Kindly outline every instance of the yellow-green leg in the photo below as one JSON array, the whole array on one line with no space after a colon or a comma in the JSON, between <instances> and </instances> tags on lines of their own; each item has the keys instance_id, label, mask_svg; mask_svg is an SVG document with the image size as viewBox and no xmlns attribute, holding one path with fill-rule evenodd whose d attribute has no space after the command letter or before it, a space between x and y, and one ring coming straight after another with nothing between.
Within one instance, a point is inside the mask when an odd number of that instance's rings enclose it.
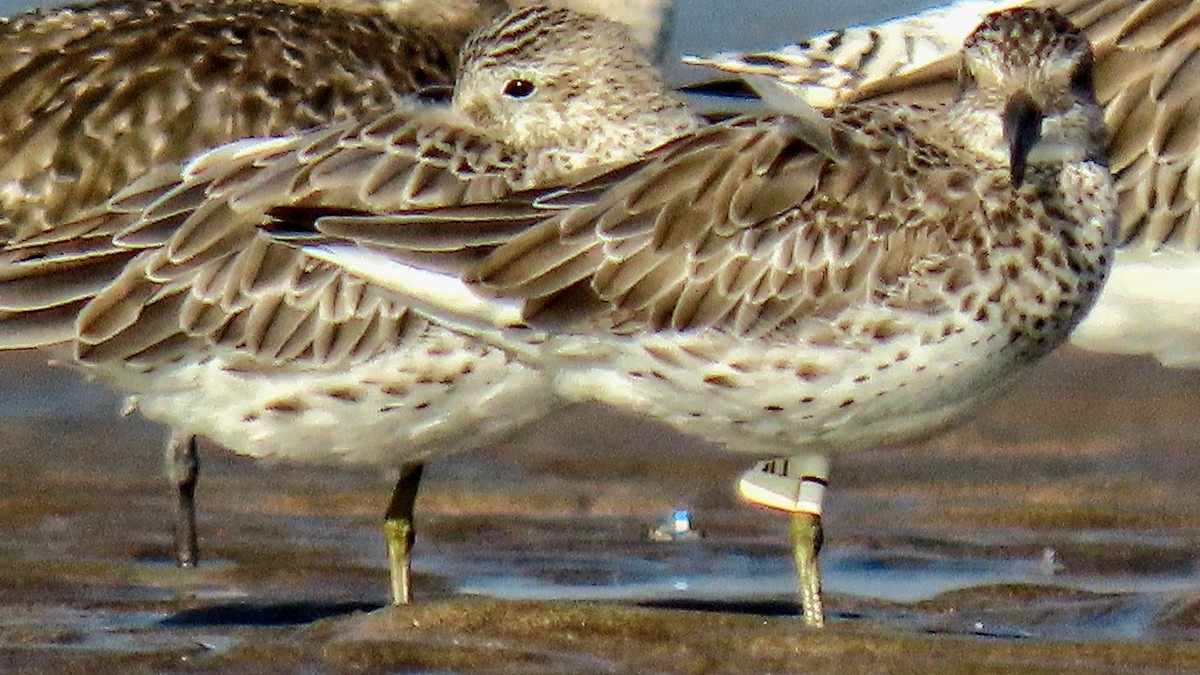
<instances>
[{"instance_id":1,"label":"yellow-green leg","mask_svg":"<svg viewBox=\"0 0 1200 675\"><path fill-rule=\"evenodd\" d=\"M748 501L791 514L791 535L793 556L797 575L799 604L805 625L822 628L824 618L818 557L823 540L821 517L824 495L829 473L829 461L822 455L802 455L757 463L755 467L742 475L738 487L740 495Z\"/></svg>"},{"instance_id":2,"label":"yellow-green leg","mask_svg":"<svg viewBox=\"0 0 1200 675\"><path fill-rule=\"evenodd\" d=\"M820 549L823 542L823 531L819 514L797 512L791 515L791 535L794 560L797 574L799 603L805 625L819 628L824 626L824 613L821 595L821 581L818 560Z\"/></svg>"},{"instance_id":3,"label":"yellow-green leg","mask_svg":"<svg viewBox=\"0 0 1200 675\"><path fill-rule=\"evenodd\" d=\"M384 532L387 545L393 605L408 604L412 599L411 582L411 551L415 538L415 531L413 521L413 510L424 465L420 463L411 463L403 466L384 519Z\"/></svg>"},{"instance_id":4,"label":"yellow-green leg","mask_svg":"<svg viewBox=\"0 0 1200 675\"><path fill-rule=\"evenodd\" d=\"M195 489L198 481L199 465L196 436L173 432L168 440L165 451L168 477L172 487L175 500L173 526L173 544L176 563L180 568L190 568L198 564L199 560L195 510Z\"/></svg>"}]
</instances>

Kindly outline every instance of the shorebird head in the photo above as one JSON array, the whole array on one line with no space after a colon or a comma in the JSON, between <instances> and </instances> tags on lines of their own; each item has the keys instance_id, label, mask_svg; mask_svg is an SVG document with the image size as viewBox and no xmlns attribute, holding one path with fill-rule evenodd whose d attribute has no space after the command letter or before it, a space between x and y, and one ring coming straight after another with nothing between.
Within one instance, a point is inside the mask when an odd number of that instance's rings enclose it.
<instances>
[{"instance_id":1,"label":"shorebird head","mask_svg":"<svg viewBox=\"0 0 1200 675\"><path fill-rule=\"evenodd\" d=\"M1093 86L1093 54L1086 35L1053 9L1014 8L990 14L965 41L962 78L964 101L983 115L999 114L999 126L987 124L1000 133L981 136L976 143L998 142L1008 162L1013 185L1020 187L1029 165L1087 159L1102 159L1105 146L1101 109L1096 101Z\"/></svg>"},{"instance_id":2,"label":"shorebird head","mask_svg":"<svg viewBox=\"0 0 1200 675\"><path fill-rule=\"evenodd\" d=\"M452 106L477 127L522 150L549 155L563 172L594 164L626 162L673 137L699 126L696 116L669 93L661 77L624 26L602 18L570 10L535 5L510 13L472 36L460 54L460 66Z\"/></svg>"}]
</instances>

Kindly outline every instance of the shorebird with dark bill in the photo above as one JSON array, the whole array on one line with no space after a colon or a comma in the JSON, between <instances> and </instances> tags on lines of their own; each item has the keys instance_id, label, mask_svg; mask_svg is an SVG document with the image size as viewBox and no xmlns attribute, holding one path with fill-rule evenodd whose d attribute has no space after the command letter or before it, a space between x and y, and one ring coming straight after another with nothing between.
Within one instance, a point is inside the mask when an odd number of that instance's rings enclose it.
<instances>
[{"instance_id":1,"label":"shorebird with dark bill","mask_svg":"<svg viewBox=\"0 0 1200 675\"><path fill-rule=\"evenodd\" d=\"M892 101L934 106L952 100L956 91L957 48L971 27L988 12L1011 6L1055 8L1086 33L1094 47L1096 92L1110 132L1110 167L1117 181L1121 223L1112 275L1092 312L1072 335L1071 344L1099 352L1151 355L1167 366L1200 366L1200 304L1194 291L1200 285L1200 191L1194 177L1200 174L1200 71L1200 3L1165 0L961 0L946 6L880 24L830 32L774 50L685 58L686 62L709 66L744 77L770 100L770 105L788 107L790 98L821 108L852 102Z\"/></svg>"},{"instance_id":2,"label":"shorebird with dark bill","mask_svg":"<svg viewBox=\"0 0 1200 675\"><path fill-rule=\"evenodd\" d=\"M1093 56L1086 36L1055 11L1017 9L989 15L964 42L959 98L949 105L861 104L736 120L698 130L672 141L631 165L560 188L527 192L492 203L403 213L311 211L291 229L302 249L401 297L426 298L423 313L542 369L567 401L598 400L751 455L827 454L908 442L942 430L989 401L1023 370L1065 341L1099 294L1110 266L1117 219L1117 195L1105 156L1108 139L1092 86ZM806 621L823 622L815 554L821 538L819 516L797 515L795 533Z\"/></svg>"},{"instance_id":3,"label":"shorebird with dark bill","mask_svg":"<svg viewBox=\"0 0 1200 675\"><path fill-rule=\"evenodd\" d=\"M685 62L713 67L743 77L772 107L829 107L841 104L886 101L936 106L952 100L957 90L958 45L973 23L990 11L1013 6L1056 8L1087 34L1094 47L1096 93L1111 134L1108 152L1117 187L1120 224L1112 273L1092 312L1072 334L1071 344L1094 351L1153 356L1166 366L1200 367L1200 303L1194 290L1200 285L1200 203L1195 176L1200 175L1200 98L1195 91L1200 51L1200 4L1165 0L964 0L880 24L830 32L777 50L685 58ZM739 489L748 500L790 512L820 513L827 467L821 459L791 458L763 462L744 474Z\"/></svg>"}]
</instances>

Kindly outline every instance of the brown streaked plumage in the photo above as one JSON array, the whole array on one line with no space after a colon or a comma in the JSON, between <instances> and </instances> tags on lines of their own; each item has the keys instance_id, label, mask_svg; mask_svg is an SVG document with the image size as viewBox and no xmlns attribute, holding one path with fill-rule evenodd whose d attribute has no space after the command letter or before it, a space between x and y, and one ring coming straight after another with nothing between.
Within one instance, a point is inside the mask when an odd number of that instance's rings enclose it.
<instances>
[{"instance_id":1,"label":"brown streaked plumage","mask_svg":"<svg viewBox=\"0 0 1200 675\"><path fill-rule=\"evenodd\" d=\"M341 120L370 117L393 109L401 99L427 86L452 83L457 50L469 33L506 6L502 0L349 0L345 2L245 0L119 0L29 13L0 21L0 216L0 239L29 237L74 218L150 171L178 163L203 150L238 138L288 133ZM198 468L194 437L174 432L167 444L168 467L177 496L175 554L180 565L191 566L198 559L193 496ZM644 22L647 15L605 6L622 20Z\"/></svg>"},{"instance_id":2,"label":"brown streaked plumage","mask_svg":"<svg viewBox=\"0 0 1200 675\"><path fill-rule=\"evenodd\" d=\"M571 18L586 16L565 10L546 11L533 5L530 12L517 12L500 28L467 41L462 50L463 69L459 73L453 106L479 126L487 128L513 148L536 149L540 160L553 163L553 172L563 174L596 165L622 163L665 141L664 130L682 133L695 127L697 117L675 98L663 96L664 82L658 70L649 66L644 50L631 43L626 27L610 21L582 21ZM525 82L534 89L531 96L519 97L506 93L507 85ZM552 21L564 24L555 30L529 30L546 24L549 16L563 17ZM528 61L529 54L539 54L535 68ZM495 50L496 42L508 43L508 50ZM539 90L551 91L552 96L539 97Z\"/></svg>"},{"instance_id":3,"label":"brown streaked plumage","mask_svg":"<svg viewBox=\"0 0 1200 675\"><path fill-rule=\"evenodd\" d=\"M456 237L455 219L476 215L496 228L473 227L462 245L497 247L463 273L487 293L519 303L520 317L533 328L547 327L558 341L593 335L613 337L612 350L636 349L639 341L712 334L739 345L799 342L825 349L827 341L857 350L909 335L925 346L958 339L960 320L1004 327L1005 351L1031 359L1057 344L1088 306L1105 272L1109 180L1103 165L1104 130L1094 103L1070 88L1075 69L1086 70L1083 39L1069 40L1023 13L1008 21L1042 39L1028 55L1008 43L987 54L991 41L976 37L974 89L948 110L880 105L846 106L832 111L825 134L815 138L805 124L788 117L749 118L700 130L659 149L638 164L570 187L492 206L370 217L329 217L317 222L322 232L382 251L424 248L429 223L444 219L448 241ZM1046 121L1025 182L1015 191L1002 120L1009 95L1024 94L1024 77ZM839 325L840 320L863 311L880 313L880 321ZM727 442L761 445L737 433L714 429ZM1011 53L1048 66L1003 60ZM446 315L474 316L447 306ZM780 437L778 443L791 448L798 440Z\"/></svg>"},{"instance_id":4,"label":"brown streaked plumage","mask_svg":"<svg viewBox=\"0 0 1200 675\"><path fill-rule=\"evenodd\" d=\"M181 167L160 166L92 215L12 243L0 253L0 348L39 347L60 353L133 397L144 414L188 433L205 435L241 454L309 461L395 464L478 447L545 413L555 400L542 375L501 349L435 323L411 310L441 298L402 298L269 236L304 226L315 212L359 213L485 202L556 179L568 168L609 161L627 162L649 148L697 126L699 120L665 93L662 81L621 31L601 19L536 6L512 14L473 38L452 111L405 104L368 122L351 121L288 136L244 140L213 150ZM398 487L388 518L392 532L395 598L408 597L406 548L415 478ZM621 148L597 147L575 129L600 124L619 124L629 131ZM547 109L590 112L563 116L559 138L522 131L540 126ZM541 33L578 34L583 43L519 39ZM490 97L512 99L501 107L481 105ZM503 77L488 77L487 68L503 69Z\"/></svg>"},{"instance_id":5,"label":"brown streaked plumage","mask_svg":"<svg viewBox=\"0 0 1200 675\"><path fill-rule=\"evenodd\" d=\"M699 130L658 149L636 164L565 188L514 196L499 204L377 216L330 216L315 223L333 241L309 244L340 264L402 295L419 289L425 257L449 249L471 256L440 261L463 277L462 300L427 311L459 326L483 325L478 335L552 371L561 396L575 400L599 400L754 455L842 451L913 441L947 426L992 397L1013 376L1064 341L1098 295L1110 263L1116 220L1116 193L1105 163L1106 136L1091 85L1091 55L1086 38L1056 13L1018 10L990 16L965 43L964 94L945 109L869 103L836 107L825 116L747 118ZM809 570L806 618L820 623L819 576Z\"/></svg>"},{"instance_id":6,"label":"brown streaked plumage","mask_svg":"<svg viewBox=\"0 0 1200 675\"><path fill-rule=\"evenodd\" d=\"M690 61L748 75L760 86L775 86L818 107L840 102L882 100L935 104L954 96L955 46L972 19L1005 4L1056 8L1086 32L1095 46L1096 90L1113 138L1108 152L1120 195L1121 230L1112 277L1091 315L1072 336L1073 344L1107 352L1152 354L1167 365L1200 365L1200 306L1193 291L1200 283L1200 90L1200 3L1167 0L1038 0L1022 2L970 1L875 26L835 32L773 52L722 55Z\"/></svg>"},{"instance_id":7,"label":"brown streaked plumage","mask_svg":"<svg viewBox=\"0 0 1200 675\"><path fill-rule=\"evenodd\" d=\"M660 37L666 11L671 6L671 0L508 0L508 4L515 9L538 4L544 4L571 9L579 12L604 16L627 27L631 38L642 48L649 50L655 47Z\"/></svg>"},{"instance_id":8,"label":"brown streaked plumage","mask_svg":"<svg viewBox=\"0 0 1200 675\"><path fill-rule=\"evenodd\" d=\"M510 9L512 5L504 0L281 0L268 0L281 4L314 8L322 10L330 8L341 11L365 15L383 16L407 26L432 29L436 33L448 30L460 32L464 37L498 15ZM619 14L609 17L617 21L623 21L626 15ZM605 14L602 8L598 8L596 14Z\"/></svg>"},{"instance_id":9,"label":"brown streaked plumage","mask_svg":"<svg viewBox=\"0 0 1200 675\"><path fill-rule=\"evenodd\" d=\"M426 85L452 83L457 50L468 32L458 25L441 31L424 25L417 29L379 16L251 0L123 0L73 8L31 12L0 23L0 196L0 216L17 238L27 237L76 216L83 209L98 205L152 168L185 160L197 151L239 138L277 134L383 112Z\"/></svg>"},{"instance_id":10,"label":"brown streaked plumage","mask_svg":"<svg viewBox=\"0 0 1200 675\"><path fill-rule=\"evenodd\" d=\"M242 137L278 134L386 111L424 86L452 83L458 46L485 15L474 3L453 2L454 14L437 14L443 24L430 20L432 13L415 8L386 17L377 12L289 5L261 0L121 0L26 13L0 22L0 237L22 239L36 236L103 203L119 189L156 168L184 160L201 150ZM175 553L180 566L194 565L198 557L193 496L198 472L194 437L173 432L167 446L168 469L176 492Z\"/></svg>"}]
</instances>

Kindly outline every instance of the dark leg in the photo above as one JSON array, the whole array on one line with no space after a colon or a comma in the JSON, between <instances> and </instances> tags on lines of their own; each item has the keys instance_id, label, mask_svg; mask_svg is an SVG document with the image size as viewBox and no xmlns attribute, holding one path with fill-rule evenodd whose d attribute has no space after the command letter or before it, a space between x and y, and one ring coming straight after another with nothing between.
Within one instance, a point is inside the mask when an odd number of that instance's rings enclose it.
<instances>
[{"instance_id":1,"label":"dark leg","mask_svg":"<svg viewBox=\"0 0 1200 675\"><path fill-rule=\"evenodd\" d=\"M199 556L195 518L195 490L198 478L199 466L196 437L172 431L166 447L166 457L168 476L173 489L175 498L174 521L174 550L177 565L182 568L194 567L199 562Z\"/></svg>"},{"instance_id":2,"label":"dark leg","mask_svg":"<svg viewBox=\"0 0 1200 675\"><path fill-rule=\"evenodd\" d=\"M408 604L411 600L411 551L415 538L415 531L413 521L413 510L424 465L420 463L410 463L403 466L384 519L384 533L387 544L393 605Z\"/></svg>"}]
</instances>

